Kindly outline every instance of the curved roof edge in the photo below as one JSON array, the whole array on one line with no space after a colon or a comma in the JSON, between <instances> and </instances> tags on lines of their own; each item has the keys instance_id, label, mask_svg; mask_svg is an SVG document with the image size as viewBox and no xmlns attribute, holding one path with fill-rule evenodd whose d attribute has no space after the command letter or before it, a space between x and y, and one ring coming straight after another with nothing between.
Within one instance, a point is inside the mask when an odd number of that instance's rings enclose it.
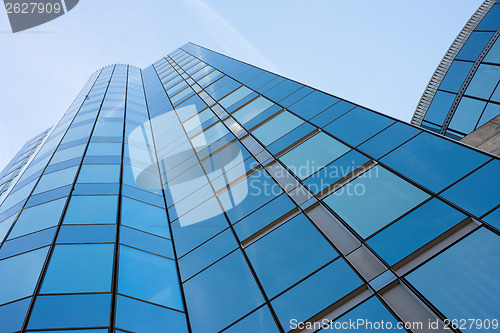
<instances>
[{"instance_id":1,"label":"curved roof edge","mask_svg":"<svg viewBox=\"0 0 500 333\"><path fill-rule=\"evenodd\" d=\"M142 69L138 67L130 64L122 63L116 63L112 64L109 64L101 67L94 71L89 77L89 79L98 72L99 72L105 68L112 66L121 65L133 67L140 69Z\"/></svg>"},{"instance_id":2,"label":"curved roof edge","mask_svg":"<svg viewBox=\"0 0 500 333\"><path fill-rule=\"evenodd\" d=\"M424 92L411 119L411 123L415 125L420 126L435 95L437 90L440 85L453 61L473 31L490 9L495 4L496 0L485 0L472 16L453 42L433 74Z\"/></svg>"}]
</instances>

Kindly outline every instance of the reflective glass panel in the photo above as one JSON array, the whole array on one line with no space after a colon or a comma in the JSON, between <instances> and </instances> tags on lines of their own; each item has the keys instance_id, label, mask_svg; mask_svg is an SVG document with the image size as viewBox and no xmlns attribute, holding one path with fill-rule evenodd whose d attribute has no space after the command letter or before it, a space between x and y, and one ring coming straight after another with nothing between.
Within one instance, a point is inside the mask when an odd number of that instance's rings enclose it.
<instances>
[{"instance_id":1,"label":"reflective glass panel","mask_svg":"<svg viewBox=\"0 0 500 333\"><path fill-rule=\"evenodd\" d=\"M170 307L175 309L182 310L183 308L175 261L173 260L138 250L125 246L120 246L120 256L119 271L118 292L150 302Z\"/></svg>"},{"instance_id":2,"label":"reflective glass panel","mask_svg":"<svg viewBox=\"0 0 500 333\"><path fill-rule=\"evenodd\" d=\"M500 259L498 255L500 248L500 240L499 236L485 229L481 228L419 268L407 276L407 280L415 287L448 318L459 319L465 318L482 319L498 319L498 309L500 309L500 287L498 283L498 277L500 273ZM483 330L465 329L466 332L478 332Z\"/></svg>"},{"instance_id":3,"label":"reflective glass panel","mask_svg":"<svg viewBox=\"0 0 500 333\"><path fill-rule=\"evenodd\" d=\"M305 216L300 214L249 246L245 250L268 296L271 298L328 262L339 255Z\"/></svg>"},{"instance_id":4,"label":"reflective glass panel","mask_svg":"<svg viewBox=\"0 0 500 333\"><path fill-rule=\"evenodd\" d=\"M10 302L23 297L29 296L33 293L46 257L48 251L48 247L40 249L6 259L0 261L0 284L0 304Z\"/></svg>"},{"instance_id":5,"label":"reflective glass panel","mask_svg":"<svg viewBox=\"0 0 500 333\"><path fill-rule=\"evenodd\" d=\"M278 328L277 328L273 318L267 306L264 306L241 320L223 332L228 333L252 333L256 332L265 333L270 333L279 332Z\"/></svg>"},{"instance_id":6,"label":"reflective glass panel","mask_svg":"<svg viewBox=\"0 0 500 333\"><path fill-rule=\"evenodd\" d=\"M116 223L117 205L117 196L73 196L70 201L64 220L64 224L99 224Z\"/></svg>"},{"instance_id":7,"label":"reflective glass panel","mask_svg":"<svg viewBox=\"0 0 500 333\"><path fill-rule=\"evenodd\" d=\"M188 332L185 315L184 313L137 300L118 295L117 302L116 327L125 329L128 331L150 333L155 333L165 331L165 330L178 333Z\"/></svg>"},{"instance_id":8,"label":"reflective glass panel","mask_svg":"<svg viewBox=\"0 0 500 333\"><path fill-rule=\"evenodd\" d=\"M273 105L273 103L267 99L262 97L258 97L258 98L241 108L232 115L239 123L243 124L247 122Z\"/></svg>"},{"instance_id":9,"label":"reflective glass panel","mask_svg":"<svg viewBox=\"0 0 500 333\"><path fill-rule=\"evenodd\" d=\"M63 198L25 209L19 217L10 233L8 238L10 239L43 229L57 225L64 206L66 202L66 198Z\"/></svg>"},{"instance_id":10,"label":"reflective glass panel","mask_svg":"<svg viewBox=\"0 0 500 333\"><path fill-rule=\"evenodd\" d=\"M449 200L466 210L470 212L476 216L480 216L492 209L500 203L500 160L493 160L453 186L441 194L444 198Z\"/></svg>"},{"instance_id":11,"label":"reflective glass panel","mask_svg":"<svg viewBox=\"0 0 500 333\"><path fill-rule=\"evenodd\" d=\"M31 299L32 298L28 298L20 301L8 304L9 305L0 306L0 318L2 318L1 328L6 332L16 332L21 330L24 321Z\"/></svg>"},{"instance_id":12,"label":"reflective glass panel","mask_svg":"<svg viewBox=\"0 0 500 333\"><path fill-rule=\"evenodd\" d=\"M279 159L294 173L302 180L323 167L327 164L336 159L348 151L348 147L331 137L321 132L320 132L282 156Z\"/></svg>"},{"instance_id":13,"label":"reflective glass panel","mask_svg":"<svg viewBox=\"0 0 500 333\"><path fill-rule=\"evenodd\" d=\"M429 195L387 170L379 166L376 166L355 179L323 200L329 206L360 235L365 238L403 214L429 197Z\"/></svg>"},{"instance_id":14,"label":"reflective glass panel","mask_svg":"<svg viewBox=\"0 0 500 333\"><path fill-rule=\"evenodd\" d=\"M165 209L150 205L143 202L123 197L122 200L122 208L121 223L126 226L132 227L137 229L155 234L162 237L171 238Z\"/></svg>"},{"instance_id":15,"label":"reflective glass panel","mask_svg":"<svg viewBox=\"0 0 500 333\"><path fill-rule=\"evenodd\" d=\"M86 295L59 295L55 296L43 295L37 297L28 325L28 329L61 328L84 327L101 327L109 325L111 297L111 294L88 294Z\"/></svg>"},{"instance_id":16,"label":"reflective glass panel","mask_svg":"<svg viewBox=\"0 0 500 333\"><path fill-rule=\"evenodd\" d=\"M373 237L366 242L385 260L391 265L397 262L416 250L450 228L466 218L466 216L447 205L438 199L434 198Z\"/></svg>"},{"instance_id":17,"label":"reflective glass panel","mask_svg":"<svg viewBox=\"0 0 500 333\"><path fill-rule=\"evenodd\" d=\"M184 290L189 314L193 332L197 332L218 331L230 324L263 303L264 300L250 271L241 253L242 252L236 251L189 280L184 285Z\"/></svg>"},{"instance_id":18,"label":"reflective glass panel","mask_svg":"<svg viewBox=\"0 0 500 333\"><path fill-rule=\"evenodd\" d=\"M422 133L395 150L381 159L384 163L433 191L437 192L487 161L488 157L477 152L431 134L426 133Z\"/></svg>"},{"instance_id":19,"label":"reflective glass panel","mask_svg":"<svg viewBox=\"0 0 500 333\"><path fill-rule=\"evenodd\" d=\"M299 321L305 321L323 309L361 285L361 281L348 265L342 259L338 259L306 279L271 302L281 323L286 330L291 329L290 324L292 319Z\"/></svg>"},{"instance_id":20,"label":"reflective glass panel","mask_svg":"<svg viewBox=\"0 0 500 333\"><path fill-rule=\"evenodd\" d=\"M49 266L42 285L41 293L64 293L87 292L109 292L111 288L111 281L114 252L114 244L79 244L77 245L56 245L50 261Z\"/></svg>"},{"instance_id":21,"label":"reflective glass panel","mask_svg":"<svg viewBox=\"0 0 500 333\"><path fill-rule=\"evenodd\" d=\"M304 121L287 111L284 111L261 126L254 130L252 132L258 140L262 142L264 145L268 145L282 136L291 131L303 123Z\"/></svg>"}]
</instances>

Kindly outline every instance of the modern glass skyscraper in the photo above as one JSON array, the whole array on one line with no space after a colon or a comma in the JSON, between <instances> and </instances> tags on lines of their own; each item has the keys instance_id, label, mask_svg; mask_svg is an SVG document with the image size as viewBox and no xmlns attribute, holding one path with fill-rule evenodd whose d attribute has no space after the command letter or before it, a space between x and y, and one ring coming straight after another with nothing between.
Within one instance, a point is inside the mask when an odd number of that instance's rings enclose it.
<instances>
[{"instance_id":1,"label":"modern glass skyscraper","mask_svg":"<svg viewBox=\"0 0 500 333\"><path fill-rule=\"evenodd\" d=\"M393 331L424 332L492 332L498 328L500 313L499 261L500 241L500 159L489 154L193 44L187 44L143 70L129 65L112 65L95 72L57 125L48 134L25 169L11 182L0 205L0 331L89 332L265 332L352 330L352 322L359 324L357 332Z\"/></svg>"},{"instance_id":2,"label":"modern glass skyscraper","mask_svg":"<svg viewBox=\"0 0 500 333\"><path fill-rule=\"evenodd\" d=\"M500 42L498 38L500 34L500 2L493 0L485 0L454 41L436 70L427 87L419 103L412 119L412 123L455 139L460 139L495 117L500 114L500 89L498 85L500 78Z\"/></svg>"}]
</instances>

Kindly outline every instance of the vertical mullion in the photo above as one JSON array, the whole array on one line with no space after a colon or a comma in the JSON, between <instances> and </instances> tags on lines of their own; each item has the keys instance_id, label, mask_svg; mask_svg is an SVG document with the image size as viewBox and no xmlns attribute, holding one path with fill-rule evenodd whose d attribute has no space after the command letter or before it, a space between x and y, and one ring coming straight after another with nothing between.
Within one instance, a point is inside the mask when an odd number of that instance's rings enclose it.
<instances>
[{"instance_id":1,"label":"vertical mullion","mask_svg":"<svg viewBox=\"0 0 500 333\"><path fill-rule=\"evenodd\" d=\"M115 332L116 311L118 284L119 255L120 241L121 212L122 193L123 183L124 152L125 148L126 118L126 114L128 95L128 89L129 65L127 65L127 71L125 91L125 101L123 119L122 146L120 172L119 185L116 226L116 233L113 268L112 283L112 294L110 312L110 321L109 332L111 333Z\"/></svg>"}]
</instances>

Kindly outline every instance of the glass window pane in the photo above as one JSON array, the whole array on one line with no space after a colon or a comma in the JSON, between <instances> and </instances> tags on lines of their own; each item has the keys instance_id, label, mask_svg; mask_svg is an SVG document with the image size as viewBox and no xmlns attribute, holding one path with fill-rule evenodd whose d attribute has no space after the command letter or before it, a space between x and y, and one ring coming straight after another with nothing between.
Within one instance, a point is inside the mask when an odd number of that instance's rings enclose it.
<instances>
[{"instance_id":1,"label":"glass window pane","mask_svg":"<svg viewBox=\"0 0 500 333\"><path fill-rule=\"evenodd\" d=\"M115 242L116 234L116 226L112 225L64 225L60 228L57 239L57 243L92 243Z\"/></svg>"},{"instance_id":2,"label":"glass window pane","mask_svg":"<svg viewBox=\"0 0 500 333\"><path fill-rule=\"evenodd\" d=\"M92 165L84 164L81 169L78 178L78 183L118 183L120 178L120 165Z\"/></svg>"},{"instance_id":3,"label":"glass window pane","mask_svg":"<svg viewBox=\"0 0 500 333\"><path fill-rule=\"evenodd\" d=\"M122 202L121 224L127 226L154 234L162 237L171 238L168 224L167 215L165 209L154 206L135 200L123 197Z\"/></svg>"},{"instance_id":4,"label":"glass window pane","mask_svg":"<svg viewBox=\"0 0 500 333\"><path fill-rule=\"evenodd\" d=\"M500 229L500 208L497 208L497 209L487 215L482 220L494 226L498 229Z\"/></svg>"},{"instance_id":5,"label":"glass window pane","mask_svg":"<svg viewBox=\"0 0 500 333\"><path fill-rule=\"evenodd\" d=\"M323 127L344 114L356 107L355 105L345 101L341 100L311 119L310 118L310 122L311 122L319 127Z\"/></svg>"},{"instance_id":6,"label":"glass window pane","mask_svg":"<svg viewBox=\"0 0 500 333\"><path fill-rule=\"evenodd\" d=\"M440 125L443 123L445 118L448 113L451 106L456 96L456 94L441 91L437 91L437 92L432 101L424 118L427 121Z\"/></svg>"},{"instance_id":7,"label":"glass window pane","mask_svg":"<svg viewBox=\"0 0 500 333\"><path fill-rule=\"evenodd\" d=\"M481 126L498 115L500 114L500 105L491 103L488 103L478 123L477 127Z\"/></svg>"},{"instance_id":8,"label":"glass window pane","mask_svg":"<svg viewBox=\"0 0 500 333\"><path fill-rule=\"evenodd\" d=\"M205 130L200 134L192 138L191 142L194 147L203 147L211 144L223 137L225 135L229 133L228 129L224 125L224 124L220 122L216 124Z\"/></svg>"},{"instance_id":9,"label":"glass window pane","mask_svg":"<svg viewBox=\"0 0 500 333\"><path fill-rule=\"evenodd\" d=\"M371 155L377 159L387 153L412 137L421 132L415 128L399 122L397 122L366 142L362 144L359 148L363 151Z\"/></svg>"},{"instance_id":10,"label":"glass window pane","mask_svg":"<svg viewBox=\"0 0 500 333\"><path fill-rule=\"evenodd\" d=\"M101 327L109 325L111 297L111 294L89 294L87 295L61 295L55 296L43 295L37 297L28 325L28 329L60 328L83 327Z\"/></svg>"},{"instance_id":11,"label":"glass window pane","mask_svg":"<svg viewBox=\"0 0 500 333\"><path fill-rule=\"evenodd\" d=\"M273 105L273 103L267 99L262 97L258 97L258 98L254 100L237 111L233 113L233 117L241 124L243 124L247 122Z\"/></svg>"},{"instance_id":12,"label":"glass window pane","mask_svg":"<svg viewBox=\"0 0 500 333\"><path fill-rule=\"evenodd\" d=\"M216 100L218 100L225 96L237 88L237 87L241 85L227 76L219 80L205 89L207 93L208 93Z\"/></svg>"},{"instance_id":13,"label":"glass window pane","mask_svg":"<svg viewBox=\"0 0 500 333\"><path fill-rule=\"evenodd\" d=\"M256 138L260 141L265 145L268 145L287 133L288 133L303 123L304 121L287 111L285 111L251 132L256 136Z\"/></svg>"},{"instance_id":14,"label":"glass window pane","mask_svg":"<svg viewBox=\"0 0 500 333\"><path fill-rule=\"evenodd\" d=\"M495 88L500 78L500 67L493 65L481 64L477 70L475 74L467 88L465 94L470 96L488 99Z\"/></svg>"},{"instance_id":15,"label":"glass window pane","mask_svg":"<svg viewBox=\"0 0 500 333\"><path fill-rule=\"evenodd\" d=\"M185 280L189 278L214 262L232 251L238 247L238 245L231 231L228 229L223 232L178 260L181 275L183 280Z\"/></svg>"},{"instance_id":16,"label":"glass window pane","mask_svg":"<svg viewBox=\"0 0 500 333\"><path fill-rule=\"evenodd\" d=\"M59 150L56 152L51 160L51 164L54 164L72 159L74 158L83 156L83 153L86 146L85 144L80 144L82 145L75 146L70 148Z\"/></svg>"},{"instance_id":17,"label":"glass window pane","mask_svg":"<svg viewBox=\"0 0 500 333\"><path fill-rule=\"evenodd\" d=\"M126 245L157 254L171 258L174 258L173 250L171 241L167 239L126 227L122 226L120 229L120 242Z\"/></svg>"},{"instance_id":18,"label":"glass window pane","mask_svg":"<svg viewBox=\"0 0 500 333\"><path fill-rule=\"evenodd\" d=\"M78 166L73 167L54 172L48 174L44 174L41 178L35 189L34 194L40 193L46 191L60 187L72 184L74 180L76 173L78 169Z\"/></svg>"},{"instance_id":19,"label":"glass window pane","mask_svg":"<svg viewBox=\"0 0 500 333\"><path fill-rule=\"evenodd\" d=\"M296 91L302 87L302 85L296 82L286 79L284 81L275 86L269 90L265 92L265 96L271 99L272 100L277 102L281 100Z\"/></svg>"},{"instance_id":20,"label":"glass window pane","mask_svg":"<svg viewBox=\"0 0 500 333\"><path fill-rule=\"evenodd\" d=\"M98 121L96 125L92 134L93 137L122 137L123 135L123 126L124 126L123 122L108 122Z\"/></svg>"},{"instance_id":21,"label":"glass window pane","mask_svg":"<svg viewBox=\"0 0 500 333\"><path fill-rule=\"evenodd\" d=\"M493 160L453 186L441 194L444 198L449 200L476 216L480 216L497 206L500 202L500 160Z\"/></svg>"},{"instance_id":22,"label":"glass window pane","mask_svg":"<svg viewBox=\"0 0 500 333\"><path fill-rule=\"evenodd\" d=\"M122 149L122 144L120 143L90 143L90 144L86 153L87 156L94 156L92 155L99 156L106 156L121 155Z\"/></svg>"},{"instance_id":23,"label":"glass window pane","mask_svg":"<svg viewBox=\"0 0 500 333\"><path fill-rule=\"evenodd\" d=\"M486 62L500 64L500 43L498 39L497 39L483 60L483 62Z\"/></svg>"},{"instance_id":24,"label":"glass window pane","mask_svg":"<svg viewBox=\"0 0 500 333\"><path fill-rule=\"evenodd\" d=\"M279 159L294 173L301 179L304 179L310 175L347 152L349 148L333 138L321 132L320 132L282 156Z\"/></svg>"},{"instance_id":25,"label":"glass window pane","mask_svg":"<svg viewBox=\"0 0 500 333\"><path fill-rule=\"evenodd\" d=\"M470 36L462 48L457 56L457 59L475 61L478 57L486 45L493 35L493 32L482 32L474 31Z\"/></svg>"},{"instance_id":26,"label":"glass window pane","mask_svg":"<svg viewBox=\"0 0 500 333\"><path fill-rule=\"evenodd\" d=\"M20 301L8 304L9 305L0 306L0 318L2 318L2 329L5 332L16 332L21 330L28 308L30 304L31 298L29 298Z\"/></svg>"},{"instance_id":27,"label":"glass window pane","mask_svg":"<svg viewBox=\"0 0 500 333\"><path fill-rule=\"evenodd\" d=\"M245 239L291 210L297 206L292 201L286 194L282 194L254 212L244 218L234 225L234 229L241 240Z\"/></svg>"},{"instance_id":28,"label":"glass window pane","mask_svg":"<svg viewBox=\"0 0 500 333\"><path fill-rule=\"evenodd\" d=\"M33 294L35 288L48 251L48 247L37 250L6 259L0 261L0 284L0 304L10 302Z\"/></svg>"},{"instance_id":29,"label":"glass window pane","mask_svg":"<svg viewBox=\"0 0 500 333\"><path fill-rule=\"evenodd\" d=\"M420 203L427 199L429 195L380 166L376 166L355 179L323 200L329 206L361 236L365 238L389 223Z\"/></svg>"},{"instance_id":30,"label":"glass window pane","mask_svg":"<svg viewBox=\"0 0 500 333\"><path fill-rule=\"evenodd\" d=\"M150 302L180 310L183 309L182 301L176 267L174 260L148 253L125 246L120 246L120 256L119 271L118 292Z\"/></svg>"},{"instance_id":31,"label":"glass window pane","mask_svg":"<svg viewBox=\"0 0 500 333\"><path fill-rule=\"evenodd\" d=\"M181 312L147 303L119 295L117 295L117 302L116 327L135 332L153 333L166 331L178 333L188 332L185 314Z\"/></svg>"},{"instance_id":32,"label":"glass window pane","mask_svg":"<svg viewBox=\"0 0 500 333\"><path fill-rule=\"evenodd\" d=\"M67 198L63 198L32 207L24 209L15 224L8 237L10 239L57 225L59 222L60 216L66 202Z\"/></svg>"},{"instance_id":33,"label":"glass window pane","mask_svg":"<svg viewBox=\"0 0 500 333\"><path fill-rule=\"evenodd\" d=\"M65 293L88 292L107 292L111 291L111 280L113 264L114 248L114 244L80 244L76 245L56 245L50 260L49 266L42 285L41 293Z\"/></svg>"},{"instance_id":34,"label":"glass window pane","mask_svg":"<svg viewBox=\"0 0 500 333\"><path fill-rule=\"evenodd\" d=\"M226 191L219 195L228 217L233 224L282 193L281 189L271 177L262 168L260 170L254 173L244 180L232 186ZM234 198L240 198L243 194L246 195L239 203L235 204Z\"/></svg>"},{"instance_id":35,"label":"glass window pane","mask_svg":"<svg viewBox=\"0 0 500 333\"><path fill-rule=\"evenodd\" d=\"M245 250L265 290L267 295L271 298L314 271L339 255L305 216L300 214L249 246Z\"/></svg>"},{"instance_id":36,"label":"glass window pane","mask_svg":"<svg viewBox=\"0 0 500 333\"><path fill-rule=\"evenodd\" d=\"M422 133L409 141L381 159L382 162L433 191L438 192L458 179L487 161L488 157L477 152L431 134L426 133Z\"/></svg>"},{"instance_id":37,"label":"glass window pane","mask_svg":"<svg viewBox=\"0 0 500 333\"><path fill-rule=\"evenodd\" d=\"M304 180L303 183L314 193L319 193L336 182L352 173L370 160L366 156L361 154L354 150L352 150L333 162Z\"/></svg>"},{"instance_id":38,"label":"glass window pane","mask_svg":"<svg viewBox=\"0 0 500 333\"><path fill-rule=\"evenodd\" d=\"M481 228L422 266L408 276L408 280L414 286L448 318L497 319L500 306L500 286L497 281L500 273L500 262L498 254L500 250L500 240L499 236L485 229ZM467 332L476 332L476 330L463 330Z\"/></svg>"},{"instance_id":39,"label":"glass window pane","mask_svg":"<svg viewBox=\"0 0 500 333\"><path fill-rule=\"evenodd\" d=\"M315 91L313 89L305 86L302 86L302 87L282 100L281 99L280 104L286 108L288 108L293 104L300 100L311 93L313 91Z\"/></svg>"},{"instance_id":40,"label":"glass window pane","mask_svg":"<svg viewBox=\"0 0 500 333\"><path fill-rule=\"evenodd\" d=\"M184 284L184 290L193 332L207 332L218 331L225 327L260 305L265 302L251 273L241 253L237 251L231 254L186 282Z\"/></svg>"},{"instance_id":41,"label":"glass window pane","mask_svg":"<svg viewBox=\"0 0 500 333\"><path fill-rule=\"evenodd\" d=\"M278 328L277 328L273 318L267 306L264 306L241 320L223 332L228 333L247 333L262 332L260 333L269 332L279 332Z\"/></svg>"},{"instance_id":42,"label":"glass window pane","mask_svg":"<svg viewBox=\"0 0 500 333\"><path fill-rule=\"evenodd\" d=\"M339 99L316 90L311 93L289 107L288 109L300 116L306 119L310 119L335 103L339 101Z\"/></svg>"},{"instance_id":43,"label":"glass window pane","mask_svg":"<svg viewBox=\"0 0 500 333\"><path fill-rule=\"evenodd\" d=\"M271 154L277 155L288 148L292 144L290 143L295 143L301 140L315 130L317 128L308 123L303 123L303 124L294 129L290 132L285 135L272 143L266 147Z\"/></svg>"},{"instance_id":44,"label":"glass window pane","mask_svg":"<svg viewBox=\"0 0 500 333\"><path fill-rule=\"evenodd\" d=\"M0 249L0 259L1 259L39 248L46 246L51 244L53 240L55 234L56 228L52 228L34 233L21 237L11 240L5 242Z\"/></svg>"},{"instance_id":45,"label":"glass window pane","mask_svg":"<svg viewBox=\"0 0 500 333\"><path fill-rule=\"evenodd\" d=\"M328 125L324 129L336 137L354 146L356 146L381 131L385 128L394 123L394 120L368 110L358 107L356 107Z\"/></svg>"},{"instance_id":46,"label":"glass window pane","mask_svg":"<svg viewBox=\"0 0 500 333\"><path fill-rule=\"evenodd\" d=\"M472 132L475 128L477 122L482 113L484 108L485 108L486 102L466 97L463 97L460 102L454 114L451 122L449 128L466 134Z\"/></svg>"},{"instance_id":47,"label":"glass window pane","mask_svg":"<svg viewBox=\"0 0 500 333\"><path fill-rule=\"evenodd\" d=\"M370 239L367 242L379 255L391 265L394 264L458 223L466 218L466 216L437 199L433 199L426 203Z\"/></svg>"},{"instance_id":48,"label":"glass window pane","mask_svg":"<svg viewBox=\"0 0 500 333\"><path fill-rule=\"evenodd\" d=\"M476 28L478 30L486 30L495 31L498 29L500 20L500 6L494 5L488 12L484 18L481 21Z\"/></svg>"},{"instance_id":49,"label":"glass window pane","mask_svg":"<svg viewBox=\"0 0 500 333\"><path fill-rule=\"evenodd\" d=\"M178 219L172 223L172 230L175 242L177 256L181 256L217 234L229 226L224 216L218 215L211 218L204 219L200 221L196 217L192 218L196 222L192 223L189 223L190 218L189 213L185 215L189 217L185 224L181 224Z\"/></svg>"},{"instance_id":50,"label":"glass window pane","mask_svg":"<svg viewBox=\"0 0 500 333\"><path fill-rule=\"evenodd\" d=\"M219 101L219 104L226 108L226 109L238 101L242 99L251 93L253 91L243 86L241 86L241 87Z\"/></svg>"},{"instance_id":51,"label":"glass window pane","mask_svg":"<svg viewBox=\"0 0 500 333\"><path fill-rule=\"evenodd\" d=\"M1 242L9 231L16 218L18 214L15 214L10 217L0 222L0 242Z\"/></svg>"},{"instance_id":52,"label":"glass window pane","mask_svg":"<svg viewBox=\"0 0 500 333\"><path fill-rule=\"evenodd\" d=\"M291 320L304 321L308 319L326 307L330 305L362 284L362 282L347 264L342 259L338 259L280 296L271 302L281 323L285 329L289 328Z\"/></svg>"},{"instance_id":53,"label":"glass window pane","mask_svg":"<svg viewBox=\"0 0 500 333\"><path fill-rule=\"evenodd\" d=\"M171 101L174 106L178 104L180 102L185 100L189 95L193 94L193 89L192 91L191 87L187 87L187 88L181 91L175 95L173 96L169 96Z\"/></svg>"},{"instance_id":54,"label":"glass window pane","mask_svg":"<svg viewBox=\"0 0 500 333\"><path fill-rule=\"evenodd\" d=\"M455 60L450 67L439 87L440 89L445 90L452 92L457 93L463 83L473 64L472 62L467 62Z\"/></svg>"},{"instance_id":55,"label":"glass window pane","mask_svg":"<svg viewBox=\"0 0 500 333\"><path fill-rule=\"evenodd\" d=\"M73 196L70 201L64 220L64 224L101 224L116 223L117 207L117 196Z\"/></svg>"},{"instance_id":56,"label":"glass window pane","mask_svg":"<svg viewBox=\"0 0 500 333\"><path fill-rule=\"evenodd\" d=\"M261 70L258 70L260 74L247 82L247 85L252 88L256 90L277 78L277 75L276 75L272 73Z\"/></svg>"}]
</instances>

